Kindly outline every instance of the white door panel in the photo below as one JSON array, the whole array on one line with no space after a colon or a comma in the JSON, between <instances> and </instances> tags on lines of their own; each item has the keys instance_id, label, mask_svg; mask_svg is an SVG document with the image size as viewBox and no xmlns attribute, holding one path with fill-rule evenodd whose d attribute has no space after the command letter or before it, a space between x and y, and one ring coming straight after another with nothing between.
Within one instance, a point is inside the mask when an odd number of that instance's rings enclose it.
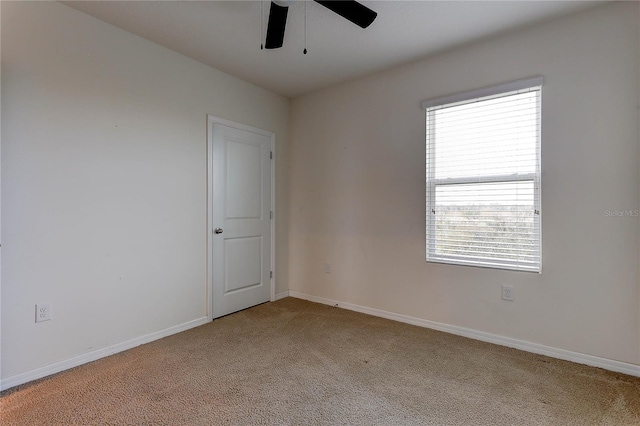
<instances>
[{"instance_id":1,"label":"white door panel","mask_svg":"<svg viewBox=\"0 0 640 426\"><path fill-rule=\"evenodd\" d=\"M211 237L212 317L216 318L270 300L271 290L270 268L271 262L271 161L270 157L272 136L210 121L211 171ZM214 228L220 228L223 232L216 234Z\"/></svg>"},{"instance_id":2,"label":"white door panel","mask_svg":"<svg viewBox=\"0 0 640 426\"><path fill-rule=\"evenodd\" d=\"M260 144L245 143L236 139L226 138L226 184L225 191L226 219L243 218L260 219L262 202L262 165L261 158L262 150Z\"/></svg>"},{"instance_id":3,"label":"white door panel","mask_svg":"<svg viewBox=\"0 0 640 426\"><path fill-rule=\"evenodd\" d=\"M262 236L252 237L224 239L225 273L224 290L225 294L261 285L262 277L261 269L262 265ZM241 265L244 267L237 267Z\"/></svg>"}]
</instances>

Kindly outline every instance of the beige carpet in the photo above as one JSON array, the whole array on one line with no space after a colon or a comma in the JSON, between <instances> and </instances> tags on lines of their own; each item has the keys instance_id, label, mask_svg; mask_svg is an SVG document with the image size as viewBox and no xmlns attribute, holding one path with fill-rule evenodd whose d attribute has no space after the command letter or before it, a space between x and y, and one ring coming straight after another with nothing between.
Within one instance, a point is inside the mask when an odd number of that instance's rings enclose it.
<instances>
[{"instance_id":1,"label":"beige carpet","mask_svg":"<svg viewBox=\"0 0 640 426\"><path fill-rule=\"evenodd\" d=\"M640 425L640 379L566 362L336 308L288 298L224 317L214 322L8 391L0 395L0 422L3 426L14 425L128 424L135 425L330 425Z\"/></svg>"}]
</instances>

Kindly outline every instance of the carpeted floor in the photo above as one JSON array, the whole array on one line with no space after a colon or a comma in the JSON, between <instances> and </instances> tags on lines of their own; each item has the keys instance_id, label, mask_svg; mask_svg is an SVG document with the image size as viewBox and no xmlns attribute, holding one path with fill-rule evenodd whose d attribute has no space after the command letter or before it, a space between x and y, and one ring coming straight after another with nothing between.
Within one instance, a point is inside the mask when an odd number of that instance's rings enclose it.
<instances>
[{"instance_id":1,"label":"carpeted floor","mask_svg":"<svg viewBox=\"0 0 640 426\"><path fill-rule=\"evenodd\" d=\"M46 378L0 393L1 425L89 425L93 424L170 425L516 425L640 425L640 379L340 309L290 298L265 304L217 320L212 323Z\"/></svg>"}]
</instances>

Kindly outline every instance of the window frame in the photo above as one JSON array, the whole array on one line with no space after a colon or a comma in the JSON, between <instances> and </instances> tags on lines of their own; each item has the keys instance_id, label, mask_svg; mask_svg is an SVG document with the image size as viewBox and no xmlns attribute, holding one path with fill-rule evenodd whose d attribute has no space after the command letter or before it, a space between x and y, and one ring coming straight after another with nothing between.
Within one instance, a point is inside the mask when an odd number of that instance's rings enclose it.
<instances>
[{"instance_id":1,"label":"window frame","mask_svg":"<svg viewBox=\"0 0 640 426\"><path fill-rule=\"evenodd\" d=\"M536 76L507 83L429 100L423 102L422 106L426 111L426 133L425 137L426 151L426 248L425 258L427 262L491 268L542 273L542 230L541 207L541 146L542 96L543 76ZM435 111L443 106L450 106L504 97L531 90L537 91L536 114L536 147L535 168L534 172L496 175L489 175L469 177L435 178L436 165L435 151L437 143L429 141L430 131L435 125ZM440 186L470 184L513 183L511 182L533 182L534 198L534 210L533 214L534 226L533 247L537 249L537 262L527 262L476 256L468 256L448 254L434 254L436 249L431 247L437 247L436 232L436 218L435 214L436 204L436 188Z\"/></svg>"}]
</instances>

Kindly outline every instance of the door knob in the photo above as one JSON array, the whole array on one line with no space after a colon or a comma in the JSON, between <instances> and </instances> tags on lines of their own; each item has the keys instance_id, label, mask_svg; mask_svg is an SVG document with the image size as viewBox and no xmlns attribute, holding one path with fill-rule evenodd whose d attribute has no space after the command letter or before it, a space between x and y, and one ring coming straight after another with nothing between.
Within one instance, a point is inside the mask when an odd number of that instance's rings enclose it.
<instances>
[{"instance_id":1,"label":"door knob","mask_svg":"<svg viewBox=\"0 0 640 426\"><path fill-rule=\"evenodd\" d=\"M222 229L218 227L219 228L215 228L214 231L215 234L219 234L223 233L223 229Z\"/></svg>"}]
</instances>

